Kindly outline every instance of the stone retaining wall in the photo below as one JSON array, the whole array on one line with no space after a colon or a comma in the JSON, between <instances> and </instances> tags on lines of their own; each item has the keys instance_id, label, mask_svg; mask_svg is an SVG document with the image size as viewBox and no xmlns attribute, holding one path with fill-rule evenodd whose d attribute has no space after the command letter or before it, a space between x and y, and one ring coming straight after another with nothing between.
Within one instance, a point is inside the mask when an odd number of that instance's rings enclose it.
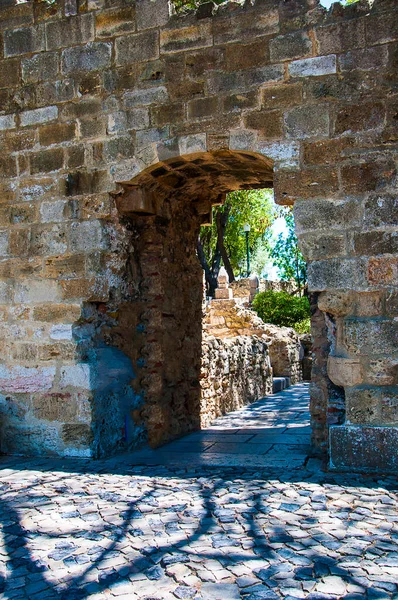
<instances>
[{"instance_id":1,"label":"stone retaining wall","mask_svg":"<svg viewBox=\"0 0 398 600\"><path fill-rule=\"evenodd\" d=\"M202 348L201 385L201 426L206 427L217 417L259 399L272 392L272 372L266 342L256 335L225 338L218 338L204 333Z\"/></svg>"},{"instance_id":2,"label":"stone retaining wall","mask_svg":"<svg viewBox=\"0 0 398 600\"><path fill-rule=\"evenodd\" d=\"M271 363L272 371L274 376L289 377L292 384L302 381L302 359L304 354L299 335L292 328L284 327L279 327L271 324L265 323L251 310L242 306L234 300L212 300L208 305L205 314L203 328L205 332L222 340L239 336L257 336L266 342Z\"/></svg>"}]
</instances>

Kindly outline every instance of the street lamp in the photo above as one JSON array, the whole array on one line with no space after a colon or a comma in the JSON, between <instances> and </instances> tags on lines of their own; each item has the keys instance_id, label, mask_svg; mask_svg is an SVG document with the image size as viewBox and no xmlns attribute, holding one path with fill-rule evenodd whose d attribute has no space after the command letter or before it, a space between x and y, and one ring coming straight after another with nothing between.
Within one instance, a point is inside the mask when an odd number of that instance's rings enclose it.
<instances>
[{"instance_id":1,"label":"street lamp","mask_svg":"<svg viewBox=\"0 0 398 600\"><path fill-rule=\"evenodd\" d=\"M247 268L247 277L249 277L250 273L250 257L249 242L249 238L250 226L248 223L244 224L243 229L245 233L246 239L246 248Z\"/></svg>"}]
</instances>

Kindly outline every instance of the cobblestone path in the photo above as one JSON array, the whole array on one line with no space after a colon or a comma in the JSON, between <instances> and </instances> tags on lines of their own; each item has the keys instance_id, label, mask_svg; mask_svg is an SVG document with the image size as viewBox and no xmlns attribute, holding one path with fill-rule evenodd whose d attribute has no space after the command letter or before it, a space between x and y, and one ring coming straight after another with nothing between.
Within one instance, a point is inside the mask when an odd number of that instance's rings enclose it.
<instances>
[{"instance_id":1,"label":"cobblestone path","mask_svg":"<svg viewBox=\"0 0 398 600\"><path fill-rule=\"evenodd\" d=\"M289 401L303 402L303 388L295 388L269 398L269 405L283 432L265 432L273 441L263 455L264 465L220 466L226 458L216 458L208 464L195 462L195 452L189 452L190 460L180 464L175 456L170 464L133 466L137 459L130 456L96 462L46 459L1 458L0 463L0 597L10 599L89 599L152 600L190 599L199 600L292 600L302 598L321 600L341 598L348 600L398 598L398 536L397 479L376 476L324 473L315 459L303 460L302 443L278 443L278 436L289 436L292 423L302 428L303 411L292 409L281 419ZM211 429L221 435L250 435L239 431L251 429L251 436L263 435L256 419L264 419L264 402L219 420ZM231 446L215 453L209 444L209 454L232 457ZM160 460L179 453L173 450L161 450L158 455ZM255 445L253 436L233 443ZM273 451L277 455L273 467L269 459ZM232 443L215 440L214 444Z\"/></svg>"}]
</instances>

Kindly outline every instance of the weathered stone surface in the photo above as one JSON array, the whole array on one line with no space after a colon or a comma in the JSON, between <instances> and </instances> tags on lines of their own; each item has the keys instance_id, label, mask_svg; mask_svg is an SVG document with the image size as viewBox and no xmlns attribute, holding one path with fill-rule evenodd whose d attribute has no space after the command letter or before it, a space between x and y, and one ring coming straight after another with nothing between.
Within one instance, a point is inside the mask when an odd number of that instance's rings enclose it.
<instances>
[{"instance_id":1,"label":"weathered stone surface","mask_svg":"<svg viewBox=\"0 0 398 600\"><path fill-rule=\"evenodd\" d=\"M62 369L93 361L93 373L108 372L111 395L94 396L87 421L93 432L64 429L68 444L62 439L62 425L75 425L72 421L11 420L5 428L7 438L21 432L20 451L50 452L79 456L117 451L149 440L155 446L200 425L200 344L201 286L195 246L200 224L211 219L211 204L219 204L230 190L274 187L276 203L295 206L297 232L307 261L311 288L320 292L319 301L313 296L314 361L311 409L315 444L325 447L328 424L344 422L344 389L327 378L328 351L359 363L364 381L346 376L347 385L385 386L378 403L380 423L393 423L395 400L387 388L396 385L395 321L397 306L396 121L394 85L397 32L396 6L389 0L377 0L371 5L336 6L328 12L318 6L298 2L203 5L195 14L171 15L167 0L116 3L100 0L16 4L8 0L0 8L1 51L0 56L0 330L4 368L56 368L57 376L47 394L58 394ZM126 198L133 187L152 199L137 211L129 210ZM117 354L104 361L104 347L128 357L129 368ZM112 364L124 363L123 388L119 388L120 370ZM18 449L18 444L9 439L7 448Z\"/></svg>"}]
</instances>

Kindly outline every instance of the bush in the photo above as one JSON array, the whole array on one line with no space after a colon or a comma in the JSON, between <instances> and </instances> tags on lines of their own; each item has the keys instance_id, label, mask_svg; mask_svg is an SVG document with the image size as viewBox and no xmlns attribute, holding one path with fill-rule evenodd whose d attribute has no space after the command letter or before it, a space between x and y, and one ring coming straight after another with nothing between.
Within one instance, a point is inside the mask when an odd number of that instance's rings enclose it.
<instances>
[{"instance_id":1,"label":"bush","mask_svg":"<svg viewBox=\"0 0 398 600\"><path fill-rule=\"evenodd\" d=\"M253 301L253 308L264 322L282 326L292 327L300 333L309 333L310 329L310 305L307 297L298 297L292 296L285 291L275 292L270 290L256 295Z\"/></svg>"}]
</instances>

